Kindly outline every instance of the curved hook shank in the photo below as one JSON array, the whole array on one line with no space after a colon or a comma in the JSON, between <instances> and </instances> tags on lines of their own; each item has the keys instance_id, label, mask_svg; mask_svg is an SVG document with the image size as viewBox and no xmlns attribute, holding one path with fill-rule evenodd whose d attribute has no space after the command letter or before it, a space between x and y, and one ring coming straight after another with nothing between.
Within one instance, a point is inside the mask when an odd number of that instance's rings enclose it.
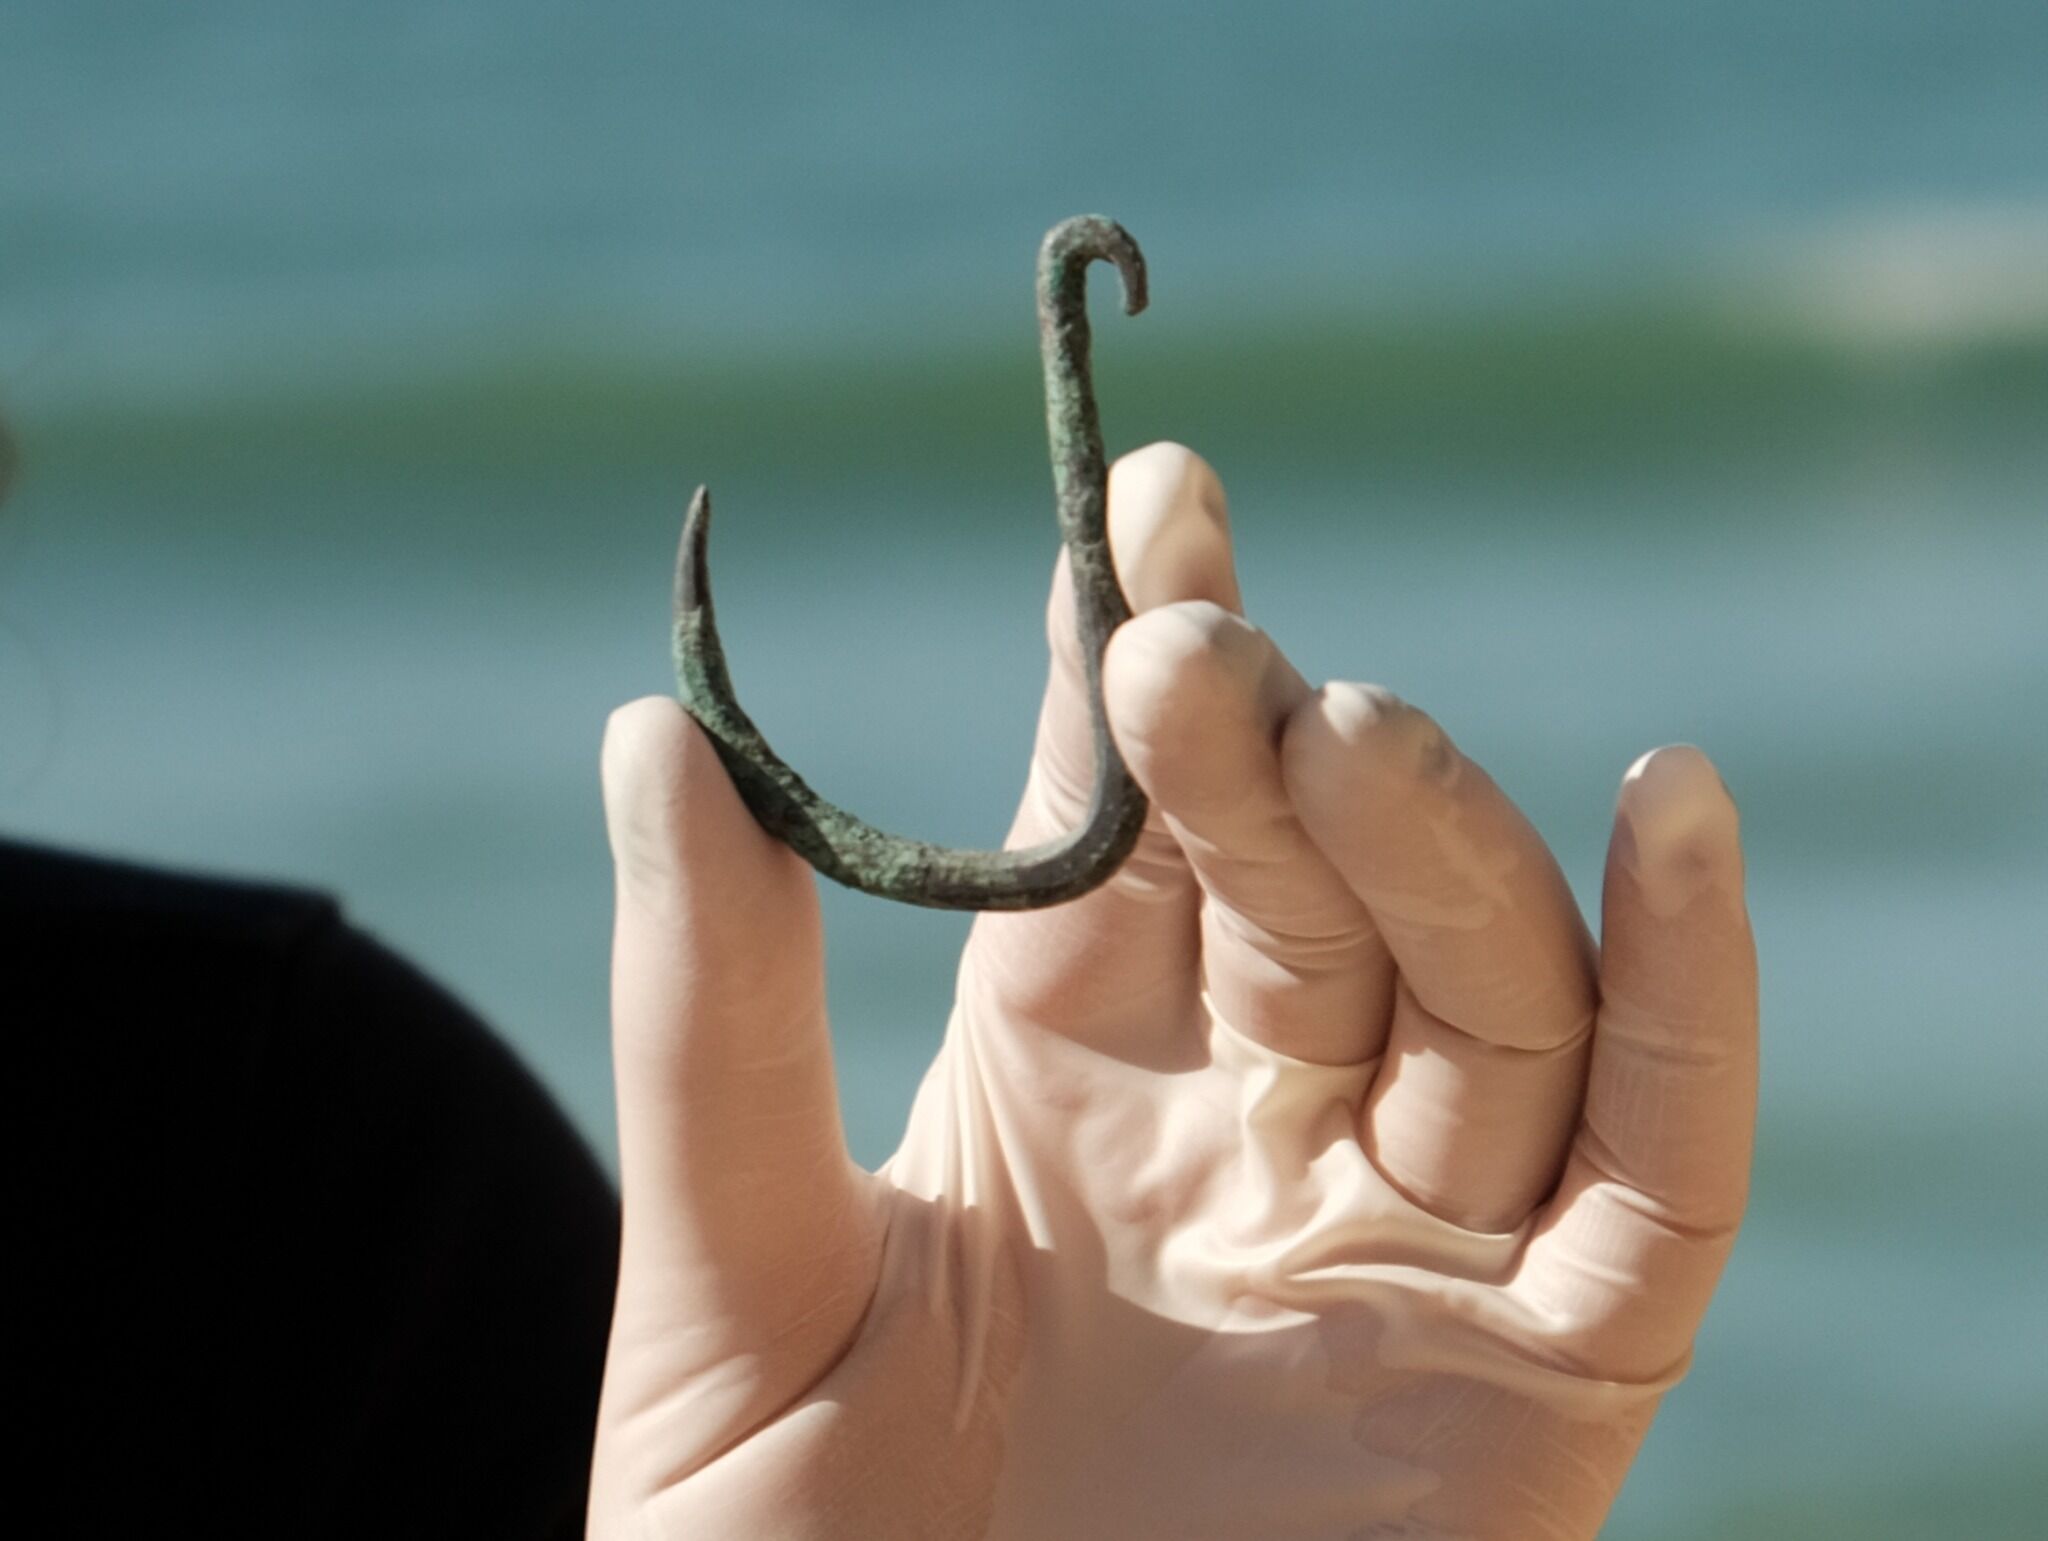
<instances>
[{"instance_id":1,"label":"curved hook shank","mask_svg":"<svg viewBox=\"0 0 2048 1541\"><path fill-rule=\"evenodd\" d=\"M706 555L710 510L709 490L699 487L686 515L676 575L674 647L681 700L710 736L744 800L761 824L830 879L871 894L934 908L1020 910L1057 904L1091 890L1112 875L1137 841L1148 807L1111 737L1101 689L1101 658L1110 635L1131 613L1115 574L1107 539L1105 459L1090 374L1084 271L1093 260L1111 260L1121 272L1128 315L1147 303L1144 258L1127 232L1106 217L1084 216L1058 224L1044 239L1038 267L1038 302L1057 513L1072 572L1090 703L1097 774L1082 825L1054 841L1014 852L948 848L887 833L821 797L770 746L736 700L716 626Z\"/></svg>"}]
</instances>

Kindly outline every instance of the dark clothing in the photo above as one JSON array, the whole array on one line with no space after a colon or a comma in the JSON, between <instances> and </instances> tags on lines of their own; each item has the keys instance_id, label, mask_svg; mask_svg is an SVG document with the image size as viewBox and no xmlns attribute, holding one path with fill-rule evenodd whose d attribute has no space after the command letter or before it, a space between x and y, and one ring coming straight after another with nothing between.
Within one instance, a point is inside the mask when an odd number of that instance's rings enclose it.
<instances>
[{"instance_id":1,"label":"dark clothing","mask_svg":"<svg viewBox=\"0 0 2048 1541\"><path fill-rule=\"evenodd\" d=\"M578 1535L617 1257L617 1204L598 1165L535 1081L471 1014L408 965L344 922L334 902L305 892L173 875L0 842L0 1026L15 1066L16 1188L28 1215L7 1249L33 1300L7 1380L30 1459L0 1507L19 1535L566 1538Z\"/></svg>"}]
</instances>

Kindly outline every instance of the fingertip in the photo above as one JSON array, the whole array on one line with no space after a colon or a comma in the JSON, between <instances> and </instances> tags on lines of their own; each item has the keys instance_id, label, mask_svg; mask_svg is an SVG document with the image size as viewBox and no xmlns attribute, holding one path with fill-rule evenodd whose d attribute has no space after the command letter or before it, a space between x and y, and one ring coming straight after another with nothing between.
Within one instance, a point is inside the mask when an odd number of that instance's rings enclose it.
<instances>
[{"instance_id":1,"label":"fingertip","mask_svg":"<svg viewBox=\"0 0 2048 1541\"><path fill-rule=\"evenodd\" d=\"M1120 749L1147 792L1177 812L1186 812L1185 798L1210 793L1203 780L1220 763L1213 751L1222 739L1269 733L1295 695L1307 689L1266 636L1242 617L1213 602L1198 599L1165 605L1132 618L1113 635L1104 663L1104 695Z\"/></svg>"},{"instance_id":2,"label":"fingertip","mask_svg":"<svg viewBox=\"0 0 2048 1541\"><path fill-rule=\"evenodd\" d=\"M1134 614L1184 600L1207 600L1237 613L1243 610L1234 569L1225 495L1215 472L1202 458L1181 444L1161 441L1129 453L1111 464L1107 481L1110 544L1120 583ZM1078 675L1081 666L1071 568L1064 547L1055 562L1047 615L1048 640L1058 665Z\"/></svg>"},{"instance_id":3,"label":"fingertip","mask_svg":"<svg viewBox=\"0 0 2048 1541\"><path fill-rule=\"evenodd\" d=\"M1739 893L1742 881L1739 813L1721 775L1705 753L1693 745L1681 744L1655 749L1638 759L1624 775L1616 806L1615 858L1635 878L1649 907L1661 916L1678 912L1702 892L1717 888Z\"/></svg>"},{"instance_id":4,"label":"fingertip","mask_svg":"<svg viewBox=\"0 0 2048 1541\"><path fill-rule=\"evenodd\" d=\"M1177 441L1156 441L1118 457L1108 469L1108 483L1113 503L1120 497L1133 517L1140 511L1184 502L1197 509L1212 523L1227 529L1227 501L1219 478L1213 467L1198 453Z\"/></svg>"},{"instance_id":5,"label":"fingertip","mask_svg":"<svg viewBox=\"0 0 2048 1541\"><path fill-rule=\"evenodd\" d=\"M1103 684L1105 703L1120 750L1144 783L1150 766L1189 748L1186 729L1189 718L1200 714L1189 703L1213 696L1222 669L1217 644L1226 624L1237 619L1211 601L1189 601L1159 606L1133 617L1113 634L1104 655Z\"/></svg>"},{"instance_id":6,"label":"fingertip","mask_svg":"<svg viewBox=\"0 0 2048 1541\"><path fill-rule=\"evenodd\" d=\"M618 706L607 718L601 745L600 774L608 816L652 802L668 800L678 779L676 768L688 751L688 737L701 731L676 699L651 695Z\"/></svg>"},{"instance_id":7,"label":"fingertip","mask_svg":"<svg viewBox=\"0 0 2048 1541\"><path fill-rule=\"evenodd\" d=\"M1113 634L1105 654L1105 680L1113 674L1125 682L1126 693L1199 690L1228 668L1227 660L1243 651L1243 642L1258 635L1247 621L1211 600L1185 600L1159 606L1133 617Z\"/></svg>"},{"instance_id":8,"label":"fingertip","mask_svg":"<svg viewBox=\"0 0 2048 1541\"><path fill-rule=\"evenodd\" d=\"M773 845L755 824L732 785L708 735L675 698L650 695L615 709L607 721L601 754L601 780L610 843L622 888L646 900L667 900L684 884L686 852L701 855L716 868L734 872L737 861L752 853L738 849L735 841L750 846Z\"/></svg>"},{"instance_id":9,"label":"fingertip","mask_svg":"<svg viewBox=\"0 0 2048 1541\"><path fill-rule=\"evenodd\" d=\"M646 696L615 709L607 720L600 759L606 825L621 890L644 892L653 887L671 887L678 863L687 762L693 737L702 733L674 699Z\"/></svg>"},{"instance_id":10,"label":"fingertip","mask_svg":"<svg viewBox=\"0 0 2048 1541\"><path fill-rule=\"evenodd\" d=\"M1653 749L1640 756L1626 771L1623 778L1624 789L1682 785L1702 791L1713 790L1732 805L1725 783L1718 770L1703 750L1691 743L1676 743Z\"/></svg>"},{"instance_id":11,"label":"fingertip","mask_svg":"<svg viewBox=\"0 0 2048 1541\"><path fill-rule=\"evenodd\" d=\"M1282 766L1291 795L1301 807L1314 808L1336 797L1353 807L1362 788L1375 788L1393 794L1418 785L1449 783L1460 762L1457 750L1435 720L1388 689L1373 683L1331 681L1297 706L1284 727L1281 746Z\"/></svg>"},{"instance_id":12,"label":"fingertip","mask_svg":"<svg viewBox=\"0 0 2048 1541\"><path fill-rule=\"evenodd\" d=\"M606 774L610 775L613 764L624 756L637 754L648 741L661 735L674 733L691 720L678 699L665 695L650 695L619 705L607 715L601 753Z\"/></svg>"},{"instance_id":13,"label":"fingertip","mask_svg":"<svg viewBox=\"0 0 2048 1541\"><path fill-rule=\"evenodd\" d=\"M1231 545L1227 501L1220 480L1209 463L1183 445L1162 441L1120 457L1107 473L1110 540L1118 575L1134 612L1181 600L1206 599L1233 611L1242 611Z\"/></svg>"}]
</instances>

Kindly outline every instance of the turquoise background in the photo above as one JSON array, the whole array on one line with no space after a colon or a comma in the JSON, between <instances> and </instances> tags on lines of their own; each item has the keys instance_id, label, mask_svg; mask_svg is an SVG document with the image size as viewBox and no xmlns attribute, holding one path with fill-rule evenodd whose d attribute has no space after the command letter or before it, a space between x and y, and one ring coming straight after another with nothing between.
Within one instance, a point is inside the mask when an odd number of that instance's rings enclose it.
<instances>
[{"instance_id":1,"label":"turquoise background","mask_svg":"<svg viewBox=\"0 0 2048 1541\"><path fill-rule=\"evenodd\" d=\"M604 986L609 887L594 760L609 707L666 688L667 576L683 497L700 478L718 491L720 608L745 699L783 751L848 805L935 839L994 840L1021 783L1043 667L1040 611L1054 550L1029 284L1036 239L1058 217L1099 208L1129 225L1153 262L1154 309L1129 323L1099 307L1100 386L1112 449L1174 436L1209 456L1229 486L1249 607L1309 676L1378 679L1427 707L1527 808L1591 903L1616 780L1641 749L1680 738L1708 746L1743 804L1765 991L1764 1117L1755 1205L1688 1381L1669 1401L1606 1534L1644 1540L2039 1536L2048 1485L2048 1298L2042 1289L2048 1118L2048 8L2032 3L1287 4L1210 15L1183 5L649 7L618 4L16 1L0 9L0 403L22 444L22 477L0 521L0 828L90 848L325 885L504 1029L603 1150L611 1143ZM943 1024L962 921L826 894L844 1098L858 1154L884 1156Z\"/></svg>"}]
</instances>

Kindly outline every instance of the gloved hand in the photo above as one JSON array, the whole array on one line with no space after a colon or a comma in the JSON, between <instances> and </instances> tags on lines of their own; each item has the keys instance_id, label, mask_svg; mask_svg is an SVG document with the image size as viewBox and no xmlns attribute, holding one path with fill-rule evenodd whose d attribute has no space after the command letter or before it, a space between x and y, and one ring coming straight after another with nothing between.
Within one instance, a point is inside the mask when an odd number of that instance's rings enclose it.
<instances>
[{"instance_id":1,"label":"gloved hand","mask_svg":"<svg viewBox=\"0 0 2048 1541\"><path fill-rule=\"evenodd\" d=\"M957 1004L896 1156L871 1175L848 1158L835 1099L818 909L809 869L755 826L704 737L672 700L646 699L616 713L605 742L604 786L619 879L613 984L624 1219L622 1270L593 1478L592 1536L806 1541L1469 1538L1593 1537L1663 1393L1678 1378L1744 1208L1755 1091L1756 989L1734 809L1708 760L1688 747L1649 754L1622 779L1597 950L1550 853L1504 794L1422 712L1371 686L1310 687L1240 614L1221 487L1199 458L1168 444L1123 459L1110 478L1111 542L1135 616L1111 642L1105 688L1116 737L1155 808L1140 848L1108 886L1057 909L978 917L959 972ZM1063 569L1049 607L1054 664L1015 842L1044 840L1077 820L1091 774L1084 690Z\"/></svg>"}]
</instances>

